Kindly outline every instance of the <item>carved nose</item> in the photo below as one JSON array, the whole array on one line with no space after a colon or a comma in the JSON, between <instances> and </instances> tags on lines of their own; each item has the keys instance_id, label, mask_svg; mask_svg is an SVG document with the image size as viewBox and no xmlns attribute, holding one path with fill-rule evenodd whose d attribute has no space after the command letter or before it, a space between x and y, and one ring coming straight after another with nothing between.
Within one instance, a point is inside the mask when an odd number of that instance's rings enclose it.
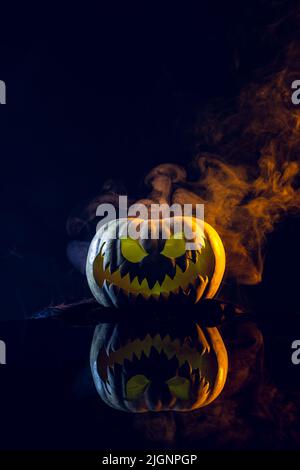
<instances>
[{"instance_id":1,"label":"carved nose","mask_svg":"<svg viewBox=\"0 0 300 470\"><path fill-rule=\"evenodd\" d=\"M172 400L172 395L166 383L157 381L154 381L149 384L145 393L145 398L148 406L150 410L154 411L158 411L168 406Z\"/></svg>"},{"instance_id":2,"label":"carved nose","mask_svg":"<svg viewBox=\"0 0 300 470\"><path fill-rule=\"evenodd\" d=\"M147 279L150 290L154 286L157 281L160 284L162 284L167 274L172 279L174 278L176 271L176 264L174 260L165 257L161 255L159 251L155 251L150 254L143 259L140 263L140 271Z\"/></svg>"}]
</instances>

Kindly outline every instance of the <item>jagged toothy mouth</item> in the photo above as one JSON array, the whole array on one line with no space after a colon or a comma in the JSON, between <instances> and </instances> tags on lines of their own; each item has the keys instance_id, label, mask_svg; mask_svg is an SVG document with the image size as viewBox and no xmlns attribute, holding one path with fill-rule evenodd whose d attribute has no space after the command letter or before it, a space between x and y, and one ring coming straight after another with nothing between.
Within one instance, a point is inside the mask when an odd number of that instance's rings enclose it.
<instances>
[{"instance_id":1,"label":"jagged toothy mouth","mask_svg":"<svg viewBox=\"0 0 300 470\"><path fill-rule=\"evenodd\" d=\"M164 278L162 282L156 281L154 285L150 287L146 276L142 280L140 275L133 276L132 273L119 268L114 269L111 263L105 262L105 255L103 255L101 250L94 268L94 276L99 287L105 290L110 297L113 296L136 297L141 296L147 299L151 297L164 300L168 300L170 296L180 296L196 302L203 294L209 281L209 278L201 260L201 253L195 251L192 258L185 260L184 266L175 265L172 273L165 274Z\"/></svg>"},{"instance_id":2,"label":"jagged toothy mouth","mask_svg":"<svg viewBox=\"0 0 300 470\"><path fill-rule=\"evenodd\" d=\"M152 335L148 334L142 339L137 338L129 341L124 345L114 349L111 344L101 349L98 358L98 369L102 380L105 382L114 376L118 368L130 369L132 367L135 371L139 365L144 369L149 364L154 364L156 368L163 364L168 368L168 364L172 369L178 370L182 369L188 376L197 376L199 381L203 378L207 381L203 374L204 370L203 363L204 356L210 353L210 346L202 330L196 325L197 330L198 340L188 337L172 339L168 333L163 338L160 334Z\"/></svg>"}]
</instances>

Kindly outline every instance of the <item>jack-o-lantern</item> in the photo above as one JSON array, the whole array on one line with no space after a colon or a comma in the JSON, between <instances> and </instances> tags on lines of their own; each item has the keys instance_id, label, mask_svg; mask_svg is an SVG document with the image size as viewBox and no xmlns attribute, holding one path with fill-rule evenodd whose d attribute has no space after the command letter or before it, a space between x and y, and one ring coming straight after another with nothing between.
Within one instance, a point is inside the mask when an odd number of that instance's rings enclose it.
<instances>
[{"instance_id":1,"label":"jack-o-lantern","mask_svg":"<svg viewBox=\"0 0 300 470\"><path fill-rule=\"evenodd\" d=\"M185 233L177 231L180 221L190 225L189 235L198 229L198 220L191 217L172 218L172 220L162 219L160 224L150 222L146 229L167 226L168 237L132 237L124 233L130 223L138 227L142 219L125 219L113 220L99 229L91 243L86 264L87 278L96 302L87 301L67 308L52 309L54 317L59 316L74 324L92 324L96 325L90 353L90 365L96 389L105 403L117 409L141 413L149 411L190 411L210 404L221 393L227 378L228 362L226 349L221 336L215 325L220 324L224 316L221 307L217 301L212 300L221 282L225 267L225 256L222 241L214 229L205 222L202 230L192 239L187 240L197 249L189 249ZM182 301L190 303L184 307Z\"/></svg>"},{"instance_id":2,"label":"jack-o-lantern","mask_svg":"<svg viewBox=\"0 0 300 470\"><path fill-rule=\"evenodd\" d=\"M208 405L220 394L226 381L228 364L226 349L217 328L202 326L200 318L205 302L201 301L198 308L199 316L189 317L188 312L183 316L178 304L190 303L189 310L195 314L195 304L201 299L212 299L219 287L225 270L225 255L222 242L216 231L208 224L191 217L175 217L148 222L138 218L113 220L99 229L90 245L86 266L87 278L94 296L99 303L110 310L125 306L126 318L116 323L101 324L96 327L91 349L90 362L93 377L97 390L104 402L115 408L127 411L139 412L172 410L179 411L188 411ZM141 305L140 315L133 317L133 310L140 310L127 304ZM180 228L188 227L189 240ZM130 236L132 225L137 236ZM171 310L174 314L170 320Z\"/></svg>"},{"instance_id":3,"label":"jack-o-lantern","mask_svg":"<svg viewBox=\"0 0 300 470\"><path fill-rule=\"evenodd\" d=\"M114 220L101 227L97 232L91 243L87 259L86 272L89 285L94 296L99 303L107 307L112 306L119 307L127 303L151 301L169 303L173 300L196 304L201 298L212 298L218 289L224 273L225 265L225 255L222 242L216 231L208 224L204 222L202 227L196 218L184 216L165 219L158 221L147 222L147 231L164 230L165 237L143 237L131 238L128 234L128 224L134 224L136 228L144 222L140 219L120 219ZM190 239L189 243L197 240L196 249L187 249L185 233L176 231L178 226L184 226L189 228L189 233L194 233L194 240Z\"/></svg>"},{"instance_id":4,"label":"jack-o-lantern","mask_svg":"<svg viewBox=\"0 0 300 470\"><path fill-rule=\"evenodd\" d=\"M150 411L188 411L208 405L221 393L226 380L228 364L226 349L217 328L204 328L195 322L165 323L154 322L150 324L146 323L121 322L117 324L106 324L97 326L95 331L91 350L90 361L93 378L98 392L105 403L117 409L140 413Z\"/></svg>"}]
</instances>

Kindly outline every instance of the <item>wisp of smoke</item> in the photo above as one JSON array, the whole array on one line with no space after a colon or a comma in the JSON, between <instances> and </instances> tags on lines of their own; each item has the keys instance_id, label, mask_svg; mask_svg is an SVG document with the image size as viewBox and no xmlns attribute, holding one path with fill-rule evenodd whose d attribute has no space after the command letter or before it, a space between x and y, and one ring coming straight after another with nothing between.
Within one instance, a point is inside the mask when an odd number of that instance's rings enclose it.
<instances>
[{"instance_id":1,"label":"wisp of smoke","mask_svg":"<svg viewBox=\"0 0 300 470\"><path fill-rule=\"evenodd\" d=\"M226 276L241 284L258 284L262 278L266 237L272 231L277 223L289 214L299 215L300 207L299 171L300 157L300 106L293 105L291 99L292 92L291 85L295 79L300 79L300 39L294 39L278 56L274 62L258 72L254 81L246 86L229 109L219 103L215 108L202 112L201 120L194 129L198 142L198 152L194 161L198 176L196 181L188 178L185 170L178 165L166 164L154 168L147 176L145 182L151 189L149 196L145 199L138 201L148 204L152 202L167 203L205 203L205 220L217 230L223 240L227 256L227 265ZM95 218L96 208L100 202L108 202L117 203L118 192L110 188L89 204L79 216L70 219L68 229L71 235L77 234ZM289 30L288 21L296 22L300 18L299 11L285 19L279 24L271 25L269 29L275 37L279 28Z\"/></svg>"},{"instance_id":2,"label":"wisp of smoke","mask_svg":"<svg viewBox=\"0 0 300 470\"><path fill-rule=\"evenodd\" d=\"M150 196L150 200L154 202L163 202L185 204L192 204L203 203L205 208L205 220L217 230L223 240L227 256L227 277L234 278L237 282L245 284L255 284L261 281L263 266L263 248L266 234L272 231L276 222L288 212L300 210L300 190L293 189L293 183L299 171L299 165L295 162L286 162L280 168L271 154L263 155L259 161L257 175L253 175L253 170L246 166L229 164L217 157L203 154L196 157L196 161L200 171L200 176L197 181L189 182L183 169L176 165L168 164L161 165L152 170L151 183L154 189Z\"/></svg>"},{"instance_id":3,"label":"wisp of smoke","mask_svg":"<svg viewBox=\"0 0 300 470\"><path fill-rule=\"evenodd\" d=\"M173 203L205 203L205 220L217 230L223 240L227 255L227 277L243 284L256 284L262 280L265 241L267 234L273 231L276 223L289 214L297 215L300 211L300 191L298 182L300 166L300 107L294 106L291 101L292 90L291 85L296 78L300 78L300 51L298 40L287 47L282 60L260 73L260 78L243 89L232 109L227 112L210 111L203 115L201 122L196 128L195 132L198 137L200 150L194 161L200 177L195 181L188 181L185 171L176 165L161 165L151 171L145 181L153 187L150 198L157 201ZM202 152L201 147L214 149L214 153Z\"/></svg>"}]
</instances>

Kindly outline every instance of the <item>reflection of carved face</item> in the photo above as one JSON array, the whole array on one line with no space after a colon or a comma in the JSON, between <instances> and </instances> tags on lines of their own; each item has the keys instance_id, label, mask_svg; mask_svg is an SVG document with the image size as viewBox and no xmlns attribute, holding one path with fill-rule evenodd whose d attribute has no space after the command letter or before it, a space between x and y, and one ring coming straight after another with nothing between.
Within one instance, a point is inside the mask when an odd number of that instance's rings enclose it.
<instances>
[{"instance_id":1,"label":"reflection of carved face","mask_svg":"<svg viewBox=\"0 0 300 470\"><path fill-rule=\"evenodd\" d=\"M176 232L176 225L173 218L168 224L168 239L146 239L134 239L126 236L114 239L111 232L117 228L121 233L128 221L124 219L113 221L105 228L99 229L90 246L87 264L87 277L92 291L97 300L105 306L119 306L129 301L155 299L155 301L168 302L172 299L195 303L201 298L211 298L219 287L223 275L225 263L225 257L222 243L216 232L208 224L204 224L204 231L203 236L199 236L200 242L196 250L186 250L186 238L182 232ZM184 218L185 223L191 224L191 231L200 230L193 218ZM141 224L140 219L133 219L131 223Z\"/></svg>"},{"instance_id":2,"label":"reflection of carved face","mask_svg":"<svg viewBox=\"0 0 300 470\"><path fill-rule=\"evenodd\" d=\"M221 391L225 383L227 372L227 356L224 344L216 328L207 328L201 329L197 323L166 325L157 324L153 325L127 325L123 323L115 325L99 325L95 331L91 352L91 368L96 387L103 400L111 406L122 410L138 412L171 410L184 411L195 409L206 405L215 399Z\"/></svg>"}]
</instances>

